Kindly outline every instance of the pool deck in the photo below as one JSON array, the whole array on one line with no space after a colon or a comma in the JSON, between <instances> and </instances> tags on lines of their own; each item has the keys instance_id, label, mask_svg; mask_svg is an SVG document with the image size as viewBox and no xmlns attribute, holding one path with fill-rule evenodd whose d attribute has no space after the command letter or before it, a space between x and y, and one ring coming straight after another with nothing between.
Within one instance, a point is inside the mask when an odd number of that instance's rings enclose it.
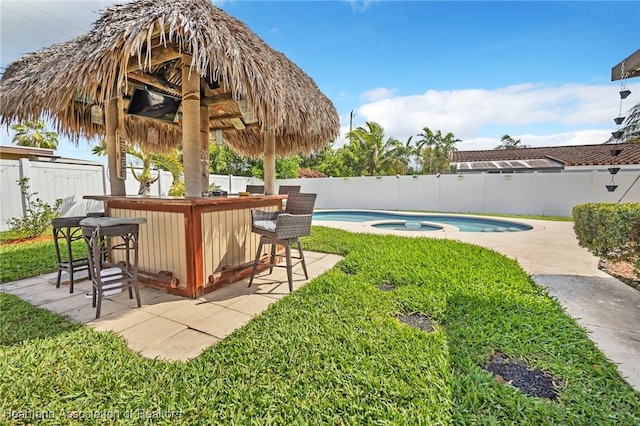
<instances>
[{"instance_id":1,"label":"pool deck","mask_svg":"<svg viewBox=\"0 0 640 426\"><path fill-rule=\"evenodd\" d=\"M617 365L620 373L636 390L640 391L640 292L598 269L598 258L579 246L571 222L546 221L517 218L513 221L532 225L533 229L529 231L515 232L459 232L450 227L440 231L393 231L376 228L353 222L335 222L314 220L314 225L328 226L355 232L452 239L489 248L516 260L537 284L545 288L550 296L558 300L568 314L588 332L589 336L606 356Z\"/></svg>"}]
</instances>

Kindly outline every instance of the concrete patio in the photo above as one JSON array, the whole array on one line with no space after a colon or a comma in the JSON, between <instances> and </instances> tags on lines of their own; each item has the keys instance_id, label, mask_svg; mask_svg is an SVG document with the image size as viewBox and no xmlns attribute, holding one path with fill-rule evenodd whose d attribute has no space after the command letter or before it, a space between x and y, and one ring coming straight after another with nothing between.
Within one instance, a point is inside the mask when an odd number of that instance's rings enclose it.
<instances>
[{"instance_id":1,"label":"concrete patio","mask_svg":"<svg viewBox=\"0 0 640 426\"><path fill-rule=\"evenodd\" d=\"M69 320L87 325L99 331L112 331L123 337L131 349L148 358L159 358L174 361L184 361L196 357L205 349L221 340L265 310L273 303L287 296L289 292L285 268L275 268L270 276L265 271L256 277L251 288L247 287L248 279L234 283L196 299L192 299L168 294L164 291L142 286L140 292L142 307L138 308L134 299L129 299L128 291L103 299L102 312L100 319L95 320L95 309L91 305L91 298L85 297L91 290L91 283L86 279L74 282L74 293L69 293L68 284L55 288L56 273L49 274L0 285L0 291L16 295L35 306L66 316ZM309 280L305 279L301 267L294 267L293 280L294 291L334 266L342 257L335 255L305 251Z\"/></svg>"}]
</instances>

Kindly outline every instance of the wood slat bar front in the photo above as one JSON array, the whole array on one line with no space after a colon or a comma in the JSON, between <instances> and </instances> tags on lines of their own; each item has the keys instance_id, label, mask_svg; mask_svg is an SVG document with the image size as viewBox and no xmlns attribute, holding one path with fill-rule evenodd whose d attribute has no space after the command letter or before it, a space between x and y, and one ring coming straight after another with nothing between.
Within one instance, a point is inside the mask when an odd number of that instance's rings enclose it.
<instances>
[{"instance_id":1,"label":"wood slat bar front","mask_svg":"<svg viewBox=\"0 0 640 426\"><path fill-rule=\"evenodd\" d=\"M280 210L286 195L253 195L246 197L197 197L189 198L133 196L87 196L83 198L104 201L106 215L112 217L144 217L147 223L140 225L139 246L140 259L139 269L151 274L166 275L170 273L179 283L170 285L161 280L142 281L149 285L165 289L167 292L195 298L228 284L249 276L260 237L251 232L251 209L256 208L273 211Z\"/></svg>"}]
</instances>

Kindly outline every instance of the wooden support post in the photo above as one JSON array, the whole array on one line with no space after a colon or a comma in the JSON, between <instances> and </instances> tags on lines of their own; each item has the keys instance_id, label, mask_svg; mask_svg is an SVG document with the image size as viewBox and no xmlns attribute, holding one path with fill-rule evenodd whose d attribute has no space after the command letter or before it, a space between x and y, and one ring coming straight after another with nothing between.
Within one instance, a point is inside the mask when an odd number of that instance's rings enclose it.
<instances>
[{"instance_id":1,"label":"wooden support post","mask_svg":"<svg viewBox=\"0 0 640 426\"><path fill-rule=\"evenodd\" d=\"M201 177L202 181L202 191L207 191L209 187L209 110L207 106L200 106L200 129L201 157L202 167L201 171L202 175Z\"/></svg>"},{"instance_id":2,"label":"wooden support post","mask_svg":"<svg viewBox=\"0 0 640 426\"><path fill-rule=\"evenodd\" d=\"M202 192L201 165L200 122L200 75L190 67L191 57L187 55L183 55L182 76L182 100L183 122L183 132L182 136L184 165L185 197L200 197Z\"/></svg>"},{"instance_id":3,"label":"wooden support post","mask_svg":"<svg viewBox=\"0 0 640 426\"><path fill-rule=\"evenodd\" d=\"M105 139L107 147L108 163L110 190L111 195L126 195L125 184L125 179L118 178L118 165L119 157L118 150L120 150L120 142L118 132L118 128L120 124L120 119L121 111L119 99L114 98L108 101L105 110L105 115L106 135ZM125 169L125 177L126 175L126 167Z\"/></svg>"},{"instance_id":4,"label":"wooden support post","mask_svg":"<svg viewBox=\"0 0 640 426\"><path fill-rule=\"evenodd\" d=\"M269 131L263 132L264 154L264 173L265 195L272 195L276 194L275 185L275 162L276 158L275 151L275 134Z\"/></svg>"}]
</instances>

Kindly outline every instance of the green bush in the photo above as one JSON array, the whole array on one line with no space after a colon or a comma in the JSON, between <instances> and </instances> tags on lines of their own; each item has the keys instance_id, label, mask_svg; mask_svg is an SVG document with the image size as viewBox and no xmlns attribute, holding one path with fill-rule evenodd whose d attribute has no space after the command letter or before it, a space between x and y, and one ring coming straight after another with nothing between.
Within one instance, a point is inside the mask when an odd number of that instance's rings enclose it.
<instances>
[{"instance_id":1,"label":"green bush","mask_svg":"<svg viewBox=\"0 0 640 426\"><path fill-rule=\"evenodd\" d=\"M640 203L587 203L574 206L573 211L574 229L580 246L584 247L597 256L604 259L615 261L625 260L635 262L638 267L637 261L640 256Z\"/></svg>"},{"instance_id":2,"label":"green bush","mask_svg":"<svg viewBox=\"0 0 640 426\"><path fill-rule=\"evenodd\" d=\"M56 199L55 204L52 206L38 198L33 197L39 193L29 193L29 178L20 178L17 182L26 201L27 206L25 216L18 218L12 218L7 221L11 228L11 230L23 235L28 238L35 238L42 234L51 224L51 220L61 215L62 199Z\"/></svg>"}]
</instances>

